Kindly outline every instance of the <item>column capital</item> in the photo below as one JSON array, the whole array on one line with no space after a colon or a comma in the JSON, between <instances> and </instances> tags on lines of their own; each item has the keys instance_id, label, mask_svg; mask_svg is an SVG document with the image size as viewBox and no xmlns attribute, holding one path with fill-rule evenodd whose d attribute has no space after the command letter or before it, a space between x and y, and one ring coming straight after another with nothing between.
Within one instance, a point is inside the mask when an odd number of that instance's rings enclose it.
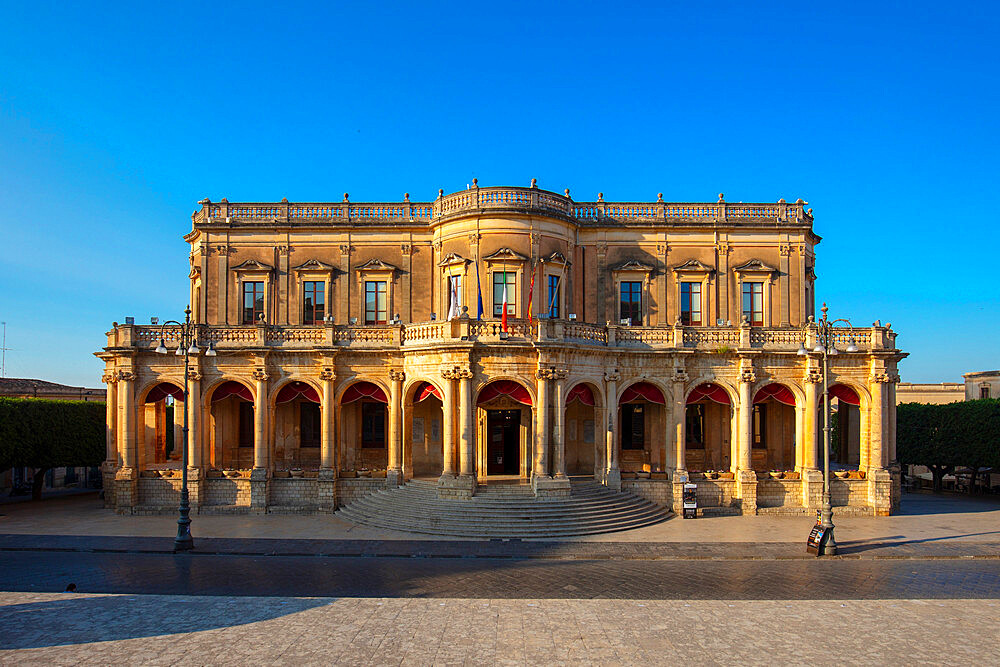
<instances>
[{"instance_id":1,"label":"column capital","mask_svg":"<svg viewBox=\"0 0 1000 667\"><path fill-rule=\"evenodd\" d=\"M188 367L188 379L195 382L199 381L203 378L203 374L198 368L194 367Z\"/></svg>"},{"instance_id":2,"label":"column capital","mask_svg":"<svg viewBox=\"0 0 1000 667\"><path fill-rule=\"evenodd\" d=\"M746 366L740 369L740 383L751 384L756 382L757 378L754 370L752 366Z\"/></svg>"},{"instance_id":3,"label":"column capital","mask_svg":"<svg viewBox=\"0 0 1000 667\"><path fill-rule=\"evenodd\" d=\"M102 375L101 382L107 384L111 385L119 381L116 372L110 372Z\"/></svg>"},{"instance_id":4,"label":"column capital","mask_svg":"<svg viewBox=\"0 0 1000 667\"><path fill-rule=\"evenodd\" d=\"M872 373L869 379L870 383L899 383L899 377L897 374L885 371L878 371Z\"/></svg>"},{"instance_id":5,"label":"column capital","mask_svg":"<svg viewBox=\"0 0 1000 667\"><path fill-rule=\"evenodd\" d=\"M687 383L690 379L689 375L684 368L680 367L675 367L671 380L676 383Z\"/></svg>"},{"instance_id":6,"label":"column capital","mask_svg":"<svg viewBox=\"0 0 1000 667\"><path fill-rule=\"evenodd\" d=\"M805 383L812 383L817 384L823 382L823 375L819 368L812 367L807 369L806 375L804 379Z\"/></svg>"},{"instance_id":7,"label":"column capital","mask_svg":"<svg viewBox=\"0 0 1000 667\"><path fill-rule=\"evenodd\" d=\"M137 377L136 373L129 370L118 371L118 380L125 382L135 381Z\"/></svg>"},{"instance_id":8,"label":"column capital","mask_svg":"<svg viewBox=\"0 0 1000 667\"><path fill-rule=\"evenodd\" d=\"M255 368L252 372L252 378L257 381L265 381L269 379L269 376L265 368Z\"/></svg>"},{"instance_id":9,"label":"column capital","mask_svg":"<svg viewBox=\"0 0 1000 667\"><path fill-rule=\"evenodd\" d=\"M396 369L390 369L388 373L389 379L393 381L397 381L401 382L405 380L406 374L404 371Z\"/></svg>"},{"instance_id":10,"label":"column capital","mask_svg":"<svg viewBox=\"0 0 1000 667\"><path fill-rule=\"evenodd\" d=\"M323 381L333 381L336 376L334 369L331 367L324 367L319 374L319 379Z\"/></svg>"},{"instance_id":11,"label":"column capital","mask_svg":"<svg viewBox=\"0 0 1000 667\"><path fill-rule=\"evenodd\" d=\"M536 377L541 380L550 380L555 379L556 375L556 371L551 368L544 368L536 370Z\"/></svg>"},{"instance_id":12,"label":"column capital","mask_svg":"<svg viewBox=\"0 0 1000 667\"><path fill-rule=\"evenodd\" d=\"M621 380L621 375L616 368L615 370L611 371L604 371L604 380L607 382L617 382Z\"/></svg>"}]
</instances>

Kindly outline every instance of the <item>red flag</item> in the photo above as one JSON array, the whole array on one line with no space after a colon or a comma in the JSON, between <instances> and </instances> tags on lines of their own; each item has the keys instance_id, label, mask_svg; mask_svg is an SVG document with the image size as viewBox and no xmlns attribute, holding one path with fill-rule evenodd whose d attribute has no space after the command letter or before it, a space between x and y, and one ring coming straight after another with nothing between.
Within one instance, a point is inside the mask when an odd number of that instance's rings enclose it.
<instances>
[{"instance_id":1,"label":"red flag","mask_svg":"<svg viewBox=\"0 0 1000 667\"><path fill-rule=\"evenodd\" d=\"M532 323L532 302L533 288L535 276L535 270L533 266L529 286L529 290L527 304L527 316L529 327Z\"/></svg>"},{"instance_id":2,"label":"red flag","mask_svg":"<svg viewBox=\"0 0 1000 667\"><path fill-rule=\"evenodd\" d=\"M508 300L506 280L506 273L504 273L504 287L503 292L502 315L501 317L502 331L506 333L508 329Z\"/></svg>"}]
</instances>

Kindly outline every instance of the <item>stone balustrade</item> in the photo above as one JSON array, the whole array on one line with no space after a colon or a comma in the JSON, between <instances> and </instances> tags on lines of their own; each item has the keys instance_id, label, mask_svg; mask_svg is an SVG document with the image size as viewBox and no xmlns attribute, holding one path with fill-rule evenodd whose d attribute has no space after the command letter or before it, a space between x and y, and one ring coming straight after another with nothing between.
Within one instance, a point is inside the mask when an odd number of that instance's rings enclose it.
<instances>
[{"instance_id":1,"label":"stone balustrade","mask_svg":"<svg viewBox=\"0 0 1000 667\"><path fill-rule=\"evenodd\" d=\"M811 349L817 340L815 327L651 327L634 327L615 325L599 325L563 320L536 319L531 323L522 319L510 319L506 335L499 320L482 321L461 317L454 320L392 325L341 325L335 324L287 326L260 325L230 326L199 325L198 344L212 343L220 350L254 347L293 350L308 350L320 348L376 348L395 349L447 342L474 342L484 344L557 344L642 349L683 349L719 353L753 350L793 353L803 344ZM119 325L109 333L108 348L156 348L162 336L168 348L176 347L179 337L178 326ZM885 327L833 329L834 344L843 352L852 340L862 352L895 350L896 333Z\"/></svg>"},{"instance_id":2,"label":"stone balustrade","mask_svg":"<svg viewBox=\"0 0 1000 667\"><path fill-rule=\"evenodd\" d=\"M258 222L295 224L371 222L427 224L436 220L458 215L491 211L519 212L560 217L571 220L581 225L664 223L724 223L729 224L770 222L795 224L811 222L812 216L802 199L790 204L781 199L776 203L728 203L721 198L715 203L664 202L661 197L652 202L605 202L602 195L594 202L578 202L569 197L569 190L563 195L534 187L473 187L446 195L442 191L434 202L410 202L408 194L402 202L350 202L346 193L344 201L335 203L242 203L201 201L202 208L193 215L195 223L208 224L222 222Z\"/></svg>"}]
</instances>

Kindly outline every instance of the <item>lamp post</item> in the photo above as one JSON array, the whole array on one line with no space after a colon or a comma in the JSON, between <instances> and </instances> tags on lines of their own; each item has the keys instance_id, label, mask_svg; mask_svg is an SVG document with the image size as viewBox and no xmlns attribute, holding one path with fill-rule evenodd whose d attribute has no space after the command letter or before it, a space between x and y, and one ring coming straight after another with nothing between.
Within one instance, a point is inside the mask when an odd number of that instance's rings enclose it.
<instances>
[{"instance_id":1,"label":"lamp post","mask_svg":"<svg viewBox=\"0 0 1000 667\"><path fill-rule=\"evenodd\" d=\"M174 546L175 552L193 550L193 541L190 530L190 512L188 482L188 465L189 461L188 444L189 427L188 422L189 400L189 356L202 353L197 344L197 324L191 321L191 310L189 306L185 310L185 319L183 323L173 320L169 320L160 325L160 341L154 352L167 355L164 333L164 327L169 324L177 325L180 329L177 351L175 355L184 357L184 409L182 435L182 483L179 508L178 528ZM214 345L210 343L205 353L206 356L216 356Z\"/></svg>"},{"instance_id":2,"label":"lamp post","mask_svg":"<svg viewBox=\"0 0 1000 667\"><path fill-rule=\"evenodd\" d=\"M816 323L817 329L817 341L815 347L809 351L803 344L796 353L800 356L815 354L822 358L823 374L824 420L823 492L820 516L820 526L824 529L825 537L820 549L819 555L836 555L837 547L834 536L834 525L832 521L832 507L830 489L830 438L831 430L830 421L831 417L829 387L829 357L838 355L834 337L834 326L838 323L845 323L852 333L845 351L850 353L859 351L853 336L853 326L847 318L828 320L828 305L824 302L821 309L822 319Z\"/></svg>"}]
</instances>

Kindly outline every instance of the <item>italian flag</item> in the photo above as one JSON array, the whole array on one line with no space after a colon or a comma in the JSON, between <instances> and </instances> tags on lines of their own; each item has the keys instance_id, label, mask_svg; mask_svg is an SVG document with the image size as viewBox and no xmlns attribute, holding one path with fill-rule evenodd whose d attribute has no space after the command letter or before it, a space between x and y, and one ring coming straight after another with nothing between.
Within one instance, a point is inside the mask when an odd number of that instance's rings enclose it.
<instances>
[{"instance_id":1,"label":"italian flag","mask_svg":"<svg viewBox=\"0 0 1000 667\"><path fill-rule=\"evenodd\" d=\"M502 329L503 333L508 331L508 299L506 279L506 272L504 275L504 282L503 297L501 321Z\"/></svg>"}]
</instances>

